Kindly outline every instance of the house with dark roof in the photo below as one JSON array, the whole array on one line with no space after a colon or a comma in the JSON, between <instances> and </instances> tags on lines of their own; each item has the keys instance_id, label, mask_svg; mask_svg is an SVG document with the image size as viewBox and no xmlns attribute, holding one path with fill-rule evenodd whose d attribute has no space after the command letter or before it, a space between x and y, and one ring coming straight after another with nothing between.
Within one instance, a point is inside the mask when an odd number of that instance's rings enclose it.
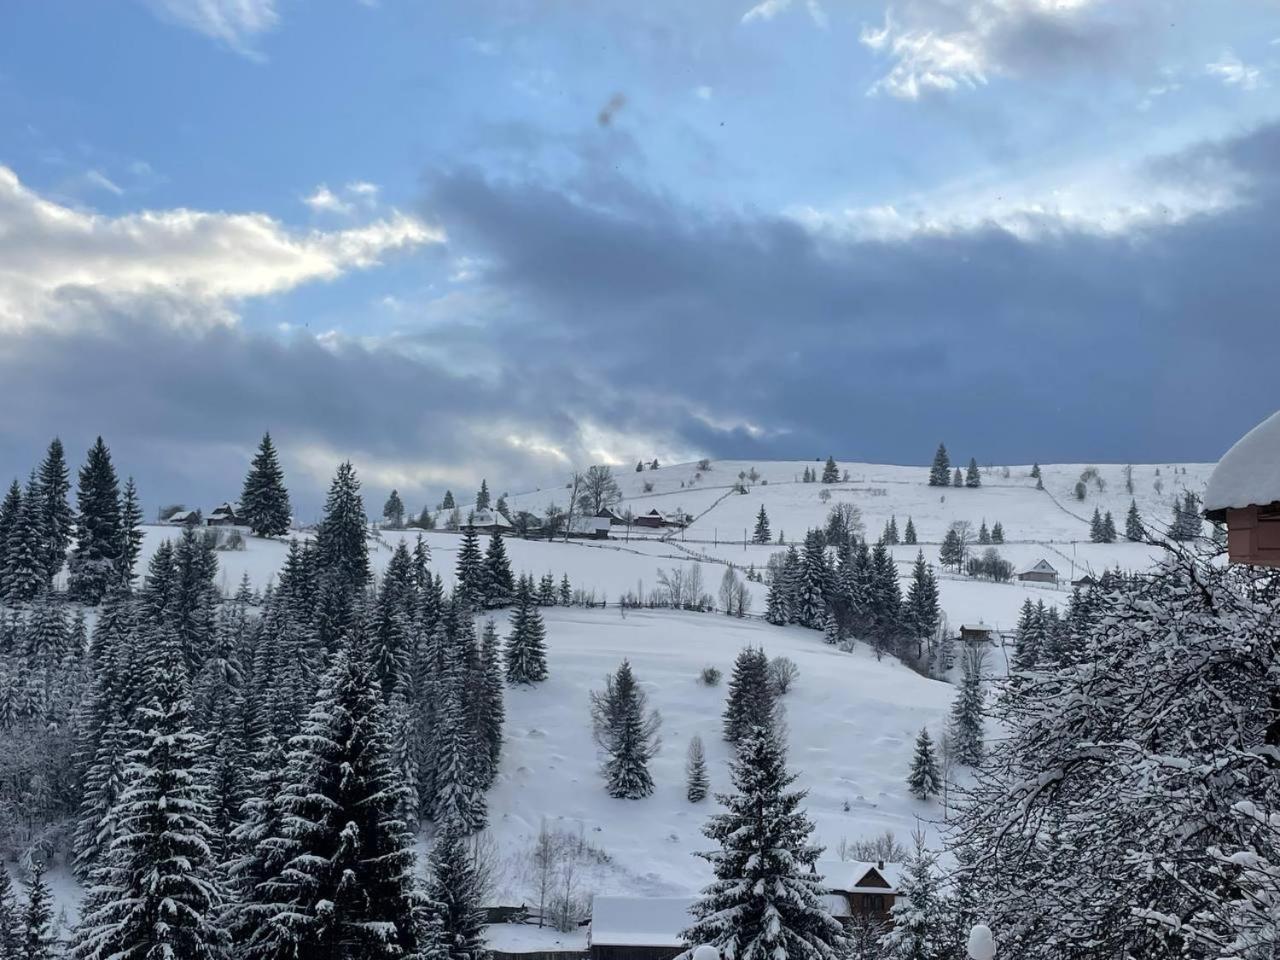
<instances>
[{"instance_id":1,"label":"house with dark roof","mask_svg":"<svg viewBox=\"0 0 1280 960\"><path fill-rule=\"evenodd\" d=\"M832 915L845 923L856 917L866 917L884 923L891 922L891 910L900 892L903 864L884 861L868 862L860 861L820 860L814 864L813 872L821 876L826 893L826 903Z\"/></svg>"},{"instance_id":2,"label":"house with dark roof","mask_svg":"<svg viewBox=\"0 0 1280 960\"><path fill-rule=\"evenodd\" d=\"M1016 575L1017 579L1024 582L1034 582L1057 583L1059 575L1056 569L1045 559L1041 558L1036 562L1020 570Z\"/></svg>"}]
</instances>

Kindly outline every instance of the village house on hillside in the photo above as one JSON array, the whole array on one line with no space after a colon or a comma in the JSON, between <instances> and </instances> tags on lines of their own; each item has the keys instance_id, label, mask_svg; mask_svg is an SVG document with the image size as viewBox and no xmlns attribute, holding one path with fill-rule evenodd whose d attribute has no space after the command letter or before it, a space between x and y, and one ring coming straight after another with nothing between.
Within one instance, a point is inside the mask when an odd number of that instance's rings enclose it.
<instances>
[{"instance_id":1,"label":"village house on hillside","mask_svg":"<svg viewBox=\"0 0 1280 960\"><path fill-rule=\"evenodd\" d=\"M1057 584L1059 577L1057 570L1045 559L1041 558L1035 563L1019 571L1016 576L1019 581L1028 582L1039 582Z\"/></svg>"},{"instance_id":2,"label":"village house on hillside","mask_svg":"<svg viewBox=\"0 0 1280 960\"><path fill-rule=\"evenodd\" d=\"M967 643L976 644L991 642L995 633L995 628L984 623L980 622L971 624L963 624L960 628L960 639Z\"/></svg>"},{"instance_id":3,"label":"village house on hillside","mask_svg":"<svg viewBox=\"0 0 1280 960\"><path fill-rule=\"evenodd\" d=\"M206 522L207 526L219 526L236 525L242 523L239 516L240 510L240 503L222 502L208 516Z\"/></svg>"},{"instance_id":4,"label":"village house on hillside","mask_svg":"<svg viewBox=\"0 0 1280 960\"><path fill-rule=\"evenodd\" d=\"M680 513L670 514L664 514L655 507L647 513L634 517L633 522L634 526L653 528L674 527L681 528L687 525L685 518Z\"/></svg>"},{"instance_id":5,"label":"village house on hillside","mask_svg":"<svg viewBox=\"0 0 1280 960\"><path fill-rule=\"evenodd\" d=\"M1228 450L1210 476L1204 498L1204 514L1207 519L1227 526L1228 557L1231 562L1280 568L1280 411L1254 428Z\"/></svg>"},{"instance_id":6,"label":"village house on hillside","mask_svg":"<svg viewBox=\"0 0 1280 960\"><path fill-rule=\"evenodd\" d=\"M828 909L835 918L846 923L856 917L863 917L887 924L892 923L891 912L899 892L903 868L899 863L882 861L870 862L858 861L818 860L812 871L821 876L827 893L826 902Z\"/></svg>"},{"instance_id":7,"label":"village house on hillside","mask_svg":"<svg viewBox=\"0 0 1280 960\"><path fill-rule=\"evenodd\" d=\"M592 517L574 517L569 526L569 537L588 539L607 539L612 525L610 519L602 516Z\"/></svg>"},{"instance_id":8,"label":"village house on hillside","mask_svg":"<svg viewBox=\"0 0 1280 960\"><path fill-rule=\"evenodd\" d=\"M481 509L473 512L460 528L464 532L509 534L512 530L512 526L505 516L496 510Z\"/></svg>"},{"instance_id":9,"label":"village house on hillside","mask_svg":"<svg viewBox=\"0 0 1280 960\"><path fill-rule=\"evenodd\" d=\"M596 517L599 518L608 519L612 525L627 525L627 518L611 507L603 507L597 512Z\"/></svg>"}]
</instances>

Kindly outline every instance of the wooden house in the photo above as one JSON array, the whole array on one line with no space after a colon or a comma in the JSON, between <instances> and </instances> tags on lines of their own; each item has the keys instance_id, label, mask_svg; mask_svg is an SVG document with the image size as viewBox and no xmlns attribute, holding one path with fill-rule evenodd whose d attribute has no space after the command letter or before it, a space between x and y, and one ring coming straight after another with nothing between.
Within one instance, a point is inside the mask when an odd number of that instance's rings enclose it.
<instances>
[{"instance_id":1,"label":"wooden house","mask_svg":"<svg viewBox=\"0 0 1280 960\"><path fill-rule=\"evenodd\" d=\"M223 502L214 509L208 516L206 522L208 526L222 526L237 525L242 522L239 516L239 503Z\"/></svg>"},{"instance_id":2,"label":"wooden house","mask_svg":"<svg viewBox=\"0 0 1280 960\"><path fill-rule=\"evenodd\" d=\"M1210 476L1204 498L1204 515L1208 520L1226 524L1228 555L1230 562L1280 568L1280 411L1254 428L1227 451Z\"/></svg>"},{"instance_id":3,"label":"wooden house","mask_svg":"<svg viewBox=\"0 0 1280 960\"><path fill-rule=\"evenodd\" d=\"M1019 571L1016 576L1019 581L1032 582L1057 583L1059 575L1055 568L1045 559L1041 558L1035 563Z\"/></svg>"},{"instance_id":4,"label":"wooden house","mask_svg":"<svg viewBox=\"0 0 1280 960\"><path fill-rule=\"evenodd\" d=\"M689 911L694 902L693 898L669 897L664 898L595 896L592 903L589 939L589 955L592 960L671 960L690 946L681 939L681 932L692 924L693 918Z\"/></svg>"},{"instance_id":5,"label":"wooden house","mask_svg":"<svg viewBox=\"0 0 1280 960\"><path fill-rule=\"evenodd\" d=\"M611 525L627 525L627 521L624 516L611 507L603 507L596 515L597 518L608 519Z\"/></svg>"},{"instance_id":6,"label":"wooden house","mask_svg":"<svg viewBox=\"0 0 1280 960\"><path fill-rule=\"evenodd\" d=\"M575 517L570 524L568 532L571 538L586 539L607 539L612 525L608 517L595 516L593 517Z\"/></svg>"},{"instance_id":7,"label":"wooden house","mask_svg":"<svg viewBox=\"0 0 1280 960\"><path fill-rule=\"evenodd\" d=\"M883 861L869 862L857 861L820 860L814 866L814 872L822 876L826 895L826 906L834 917L846 923L855 917L867 917L883 923L891 922L891 910L900 891L902 864Z\"/></svg>"},{"instance_id":8,"label":"wooden house","mask_svg":"<svg viewBox=\"0 0 1280 960\"><path fill-rule=\"evenodd\" d=\"M165 519L165 523L173 525L182 526L199 524L201 521L201 516L199 510L179 510Z\"/></svg>"},{"instance_id":9,"label":"wooden house","mask_svg":"<svg viewBox=\"0 0 1280 960\"><path fill-rule=\"evenodd\" d=\"M687 525L685 518L680 513L670 514L665 514L655 508L646 513L634 517L633 522L635 526L654 528L674 527L681 528Z\"/></svg>"},{"instance_id":10,"label":"wooden house","mask_svg":"<svg viewBox=\"0 0 1280 960\"><path fill-rule=\"evenodd\" d=\"M512 525L503 514L495 510L482 509L475 511L459 528L464 532L509 534L512 530Z\"/></svg>"},{"instance_id":11,"label":"wooden house","mask_svg":"<svg viewBox=\"0 0 1280 960\"><path fill-rule=\"evenodd\" d=\"M995 628L980 622L973 624L963 624L960 628L960 638L964 643L977 644L989 642L994 638Z\"/></svg>"},{"instance_id":12,"label":"wooden house","mask_svg":"<svg viewBox=\"0 0 1280 960\"><path fill-rule=\"evenodd\" d=\"M1086 573L1072 580L1071 583L1072 587L1081 589L1093 587L1098 584L1098 580L1091 575Z\"/></svg>"}]
</instances>

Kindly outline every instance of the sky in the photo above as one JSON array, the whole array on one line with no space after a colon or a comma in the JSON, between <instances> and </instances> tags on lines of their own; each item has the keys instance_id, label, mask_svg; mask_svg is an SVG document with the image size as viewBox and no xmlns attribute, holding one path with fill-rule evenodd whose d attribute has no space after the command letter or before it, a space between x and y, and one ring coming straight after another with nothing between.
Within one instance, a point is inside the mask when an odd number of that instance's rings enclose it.
<instances>
[{"instance_id":1,"label":"sky","mask_svg":"<svg viewBox=\"0 0 1280 960\"><path fill-rule=\"evenodd\" d=\"M988 463L1209 461L1280 405L1280 229L1280 3L1275 0L655 0L642 4L600 0L121 0L11 3L0 39L0 479L25 475L56 433L76 463L98 433L148 502L208 506L234 496L262 431L276 439L301 520L313 518L337 462L352 459L374 506L395 486L412 509L478 485L514 492L561 484L574 466L712 458L816 458L926 464L941 439L956 457Z\"/></svg>"}]
</instances>

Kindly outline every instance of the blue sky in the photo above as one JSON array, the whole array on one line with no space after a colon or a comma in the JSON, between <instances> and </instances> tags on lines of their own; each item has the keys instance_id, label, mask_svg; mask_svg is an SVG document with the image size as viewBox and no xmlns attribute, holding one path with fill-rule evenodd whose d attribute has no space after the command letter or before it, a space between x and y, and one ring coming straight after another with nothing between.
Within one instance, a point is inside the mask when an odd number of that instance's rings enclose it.
<instances>
[{"instance_id":1,"label":"blue sky","mask_svg":"<svg viewBox=\"0 0 1280 960\"><path fill-rule=\"evenodd\" d=\"M939 440L988 462L1211 459L1280 403L1272 361L1280 350L1273 264L1280 199L1280 4L1268 1L971 0L635 3L217 0L13 4L0 46L0 471L21 474L55 431L76 450L101 431L152 503L233 495L248 452L264 428L277 435L301 503L313 505L338 458L353 457L377 498L395 484L416 504L479 481L512 491L553 482L576 463L694 456L820 456L920 462Z\"/></svg>"}]
</instances>

